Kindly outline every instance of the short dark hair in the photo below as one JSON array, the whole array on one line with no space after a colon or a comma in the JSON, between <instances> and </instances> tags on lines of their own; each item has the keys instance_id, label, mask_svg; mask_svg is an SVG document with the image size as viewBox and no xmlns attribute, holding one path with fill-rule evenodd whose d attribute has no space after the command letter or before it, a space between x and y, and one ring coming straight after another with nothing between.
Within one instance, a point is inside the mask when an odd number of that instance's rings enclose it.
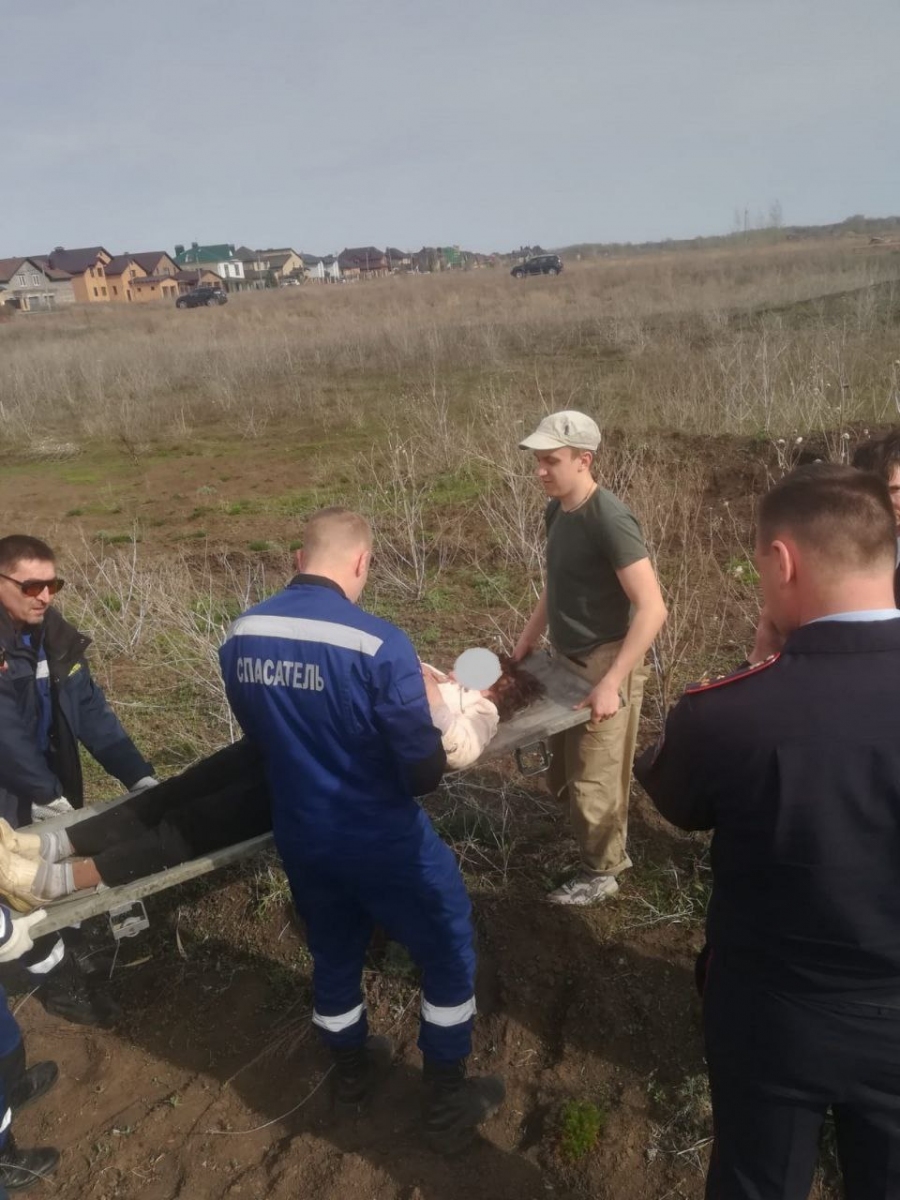
<instances>
[{"instance_id":1,"label":"short dark hair","mask_svg":"<svg viewBox=\"0 0 900 1200\"><path fill-rule=\"evenodd\" d=\"M507 655L500 655L502 674L489 691L490 698L497 707L500 722L506 721L544 694L546 689L540 680Z\"/></svg>"},{"instance_id":2,"label":"short dark hair","mask_svg":"<svg viewBox=\"0 0 900 1200\"><path fill-rule=\"evenodd\" d=\"M815 463L799 467L782 479L760 501L757 519L759 541L770 543L783 533L788 533L801 545L832 565L850 570L866 570L894 564L896 553L896 522L886 482L872 473L837 464Z\"/></svg>"},{"instance_id":3,"label":"short dark hair","mask_svg":"<svg viewBox=\"0 0 900 1200\"><path fill-rule=\"evenodd\" d=\"M7 573L15 568L23 560L34 560L44 562L55 562L55 555L52 549L42 540L29 535L19 534L12 534L0 539L0 572Z\"/></svg>"},{"instance_id":4,"label":"short dark hair","mask_svg":"<svg viewBox=\"0 0 900 1200\"><path fill-rule=\"evenodd\" d=\"M894 430L880 437L871 439L859 445L853 455L852 466L857 469L874 473L888 483L895 467L900 466L900 430Z\"/></svg>"}]
</instances>

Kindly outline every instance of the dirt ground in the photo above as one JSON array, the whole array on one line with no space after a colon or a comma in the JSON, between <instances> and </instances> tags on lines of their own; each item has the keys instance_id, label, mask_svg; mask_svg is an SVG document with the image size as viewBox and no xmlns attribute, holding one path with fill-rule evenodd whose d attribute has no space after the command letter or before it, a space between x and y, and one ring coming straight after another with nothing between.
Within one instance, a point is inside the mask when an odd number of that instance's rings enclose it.
<instances>
[{"instance_id":1,"label":"dirt ground","mask_svg":"<svg viewBox=\"0 0 900 1200\"><path fill-rule=\"evenodd\" d=\"M109 986L128 1014L116 1032L81 1030L50 1017L24 992L19 1013L31 1058L50 1057L61 1063L62 1081L46 1100L22 1116L16 1131L23 1144L55 1144L65 1151L56 1194L85 1200L252 1197L290 1198L314 1192L325 1200L368 1197L386 1200L450 1200L461 1195L499 1198L697 1196L703 1193L697 1166L658 1148L658 1127L671 1117L660 1098L703 1067L691 970L699 933L676 925L621 931L628 899L596 912L558 910L546 904L541 890L525 872L501 891L473 889L480 943L479 1012L473 1070L498 1072L508 1081L508 1100L470 1154L447 1162L423 1149L418 1134L420 1091L415 984L404 968L395 973L376 952L367 982L372 1027L394 1038L399 1059L372 1111L353 1120L334 1116L330 1103L326 1056L309 1032L308 959L285 908L278 902L259 915L252 876L246 872L151 902L152 932L122 948ZM553 1125L564 1102L574 1098L596 1102L608 1119L597 1149L576 1165L561 1158ZM644 862L685 854L639 810L633 840ZM566 838L562 815L526 821L521 831L523 859L534 859L541 844Z\"/></svg>"},{"instance_id":2,"label":"dirt ground","mask_svg":"<svg viewBox=\"0 0 900 1200\"><path fill-rule=\"evenodd\" d=\"M31 1059L54 1058L62 1068L58 1088L16 1122L22 1145L56 1144L64 1153L53 1187L60 1200L220 1200L237 1197L289 1200L313 1194L323 1200L527 1200L547 1197L634 1200L701 1197L710 1126L692 961L702 942L702 914L708 882L703 840L674 834L634 795L630 846L635 865L616 900L595 911L557 909L545 903L546 890L575 858L567 821L538 783L487 773L477 781L486 806L501 811L508 838L502 847L467 833L461 851L474 903L480 947L476 1047L471 1069L503 1074L509 1097L470 1154L447 1162L425 1151L419 1137L420 1078L416 1047L417 995L413 973L391 947L374 949L367 984L371 1026L396 1040L397 1063L371 1111L355 1119L337 1118L330 1107L327 1057L309 1031L310 963L301 936L293 926L275 866L258 862L152 899L150 932L121 946L108 984L127 1015L113 1032L86 1031L49 1017L20 984L11 984ZM272 540L272 565L282 563L300 511L322 483L322 474L297 467L302 444L256 443L227 452L211 441L135 459L124 451L8 463L0 475L0 505L8 526L39 530L60 546L126 533L140 520L144 546L163 552L202 532L202 539L246 554L251 540ZM706 444L709 502L742 504L765 477L766 464L752 446ZM605 1125L595 1148L574 1162L560 1151L560 1112L570 1100L594 1103ZM438 801L435 813L445 832L453 825ZM97 944L113 944L100 925Z\"/></svg>"}]
</instances>

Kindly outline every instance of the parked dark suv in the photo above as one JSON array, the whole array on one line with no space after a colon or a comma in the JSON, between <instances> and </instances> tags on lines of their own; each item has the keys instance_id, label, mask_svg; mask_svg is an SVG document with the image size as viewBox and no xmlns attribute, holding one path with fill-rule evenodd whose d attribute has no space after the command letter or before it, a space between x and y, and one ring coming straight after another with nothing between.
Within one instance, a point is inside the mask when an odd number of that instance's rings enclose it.
<instances>
[{"instance_id":1,"label":"parked dark suv","mask_svg":"<svg viewBox=\"0 0 900 1200\"><path fill-rule=\"evenodd\" d=\"M563 264L559 256L555 254L545 254L529 258L513 267L511 273L514 278L521 278L527 275L535 275L539 274L556 275L562 271Z\"/></svg>"},{"instance_id":2,"label":"parked dark suv","mask_svg":"<svg viewBox=\"0 0 900 1200\"><path fill-rule=\"evenodd\" d=\"M176 308L188 308L202 306L224 305L227 301L227 296L221 288L210 285L201 285L177 299Z\"/></svg>"}]
</instances>

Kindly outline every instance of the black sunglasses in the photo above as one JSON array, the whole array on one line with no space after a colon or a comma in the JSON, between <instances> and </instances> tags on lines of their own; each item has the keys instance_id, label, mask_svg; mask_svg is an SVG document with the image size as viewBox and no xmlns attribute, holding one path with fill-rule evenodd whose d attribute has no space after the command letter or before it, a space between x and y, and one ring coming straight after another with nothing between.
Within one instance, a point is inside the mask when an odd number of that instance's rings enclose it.
<instances>
[{"instance_id":1,"label":"black sunglasses","mask_svg":"<svg viewBox=\"0 0 900 1200\"><path fill-rule=\"evenodd\" d=\"M27 580L21 581L0 572L0 577L16 584L24 595L30 598L38 598L46 588L51 596L56 595L64 586L64 579L57 577L47 580Z\"/></svg>"}]
</instances>

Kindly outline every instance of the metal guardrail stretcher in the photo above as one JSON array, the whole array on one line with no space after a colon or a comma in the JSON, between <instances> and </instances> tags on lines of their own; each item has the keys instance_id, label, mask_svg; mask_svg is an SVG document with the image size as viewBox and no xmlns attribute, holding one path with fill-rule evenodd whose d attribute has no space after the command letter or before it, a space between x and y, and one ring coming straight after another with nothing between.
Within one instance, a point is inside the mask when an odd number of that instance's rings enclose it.
<instances>
[{"instance_id":1,"label":"metal guardrail stretcher","mask_svg":"<svg viewBox=\"0 0 900 1200\"><path fill-rule=\"evenodd\" d=\"M146 897L197 878L267 849L273 844L272 834L267 833L126 884L80 892L45 905L46 917L31 930L33 937L54 932L100 914L108 913L115 937L131 936L148 925L143 901ZM547 768L548 760L546 741L551 736L588 720L590 710L573 708L589 694L590 686L545 651L530 655L523 665L543 683L546 690L543 696L502 725L474 766L508 755L515 755L519 770L526 775L535 775ZM127 795L115 800L80 809L29 828L42 831L68 827L97 815L130 799Z\"/></svg>"}]
</instances>

